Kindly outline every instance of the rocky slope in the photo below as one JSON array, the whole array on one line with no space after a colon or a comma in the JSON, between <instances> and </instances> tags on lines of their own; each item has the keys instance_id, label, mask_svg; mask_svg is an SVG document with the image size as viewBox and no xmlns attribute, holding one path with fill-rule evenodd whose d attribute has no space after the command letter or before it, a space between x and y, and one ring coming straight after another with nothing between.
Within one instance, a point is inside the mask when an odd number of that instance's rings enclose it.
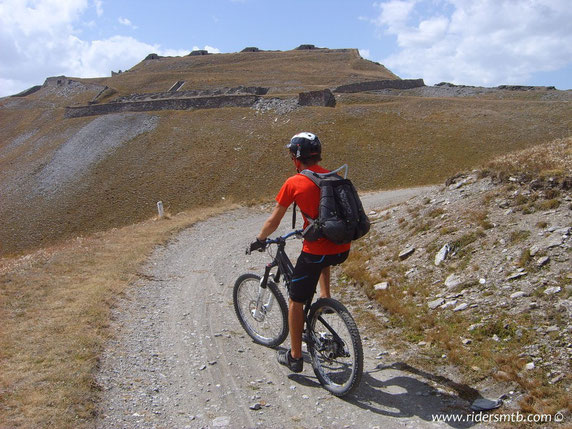
<instances>
[{"instance_id":1,"label":"rocky slope","mask_svg":"<svg viewBox=\"0 0 572 429\"><path fill-rule=\"evenodd\" d=\"M374 225L369 236L355 252L344 273L347 282L359 284L376 304L370 307L375 313L374 323L380 324L387 340L413 360L448 371L461 371L465 380L481 387L485 384L499 395L511 392L507 399L513 406L529 412L570 412L570 364L572 356L572 178L572 138L499 160L488 168L453 177L438 191L372 215Z\"/></svg>"}]
</instances>

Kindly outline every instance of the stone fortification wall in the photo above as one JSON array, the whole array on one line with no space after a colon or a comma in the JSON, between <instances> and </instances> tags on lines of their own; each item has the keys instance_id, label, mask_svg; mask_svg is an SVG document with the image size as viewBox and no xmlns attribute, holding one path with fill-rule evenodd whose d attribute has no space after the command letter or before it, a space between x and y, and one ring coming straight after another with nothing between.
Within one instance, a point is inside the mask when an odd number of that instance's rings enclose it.
<instances>
[{"instance_id":1,"label":"stone fortification wall","mask_svg":"<svg viewBox=\"0 0 572 429\"><path fill-rule=\"evenodd\" d=\"M254 105L260 97L256 95L224 95L220 96L197 97L191 98L177 98L154 100L124 102L120 103L94 104L86 106L66 107L65 118L71 118L98 115L122 112L136 112L166 110L184 110L227 107L250 107Z\"/></svg>"},{"instance_id":2,"label":"stone fortification wall","mask_svg":"<svg viewBox=\"0 0 572 429\"><path fill-rule=\"evenodd\" d=\"M367 91L372 91L386 89L411 89L425 86L423 79L389 79L391 80L386 80L362 82L340 86L334 89L334 92L343 93L351 93Z\"/></svg>"},{"instance_id":3,"label":"stone fortification wall","mask_svg":"<svg viewBox=\"0 0 572 429\"><path fill-rule=\"evenodd\" d=\"M120 103L138 101L147 101L164 99L183 98L205 97L209 97L225 95L265 95L269 89L262 87L248 87L238 86L240 87L228 88L224 88L208 90L169 91L157 93L137 94L133 94L121 97L113 101L113 103Z\"/></svg>"},{"instance_id":4,"label":"stone fortification wall","mask_svg":"<svg viewBox=\"0 0 572 429\"><path fill-rule=\"evenodd\" d=\"M298 103L301 106L312 106L331 107L335 107L336 103L335 97L329 88L324 90L313 91L300 93L299 92Z\"/></svg>"},{"instance_id":5,"label":"stone fortification wall","mask_svg":"<svg viewBox=\"0 0 572 429\"><path fill-rule=\"evenodd\" d=\"M498 90L521 91L552 91L557 89L553 86L536 86L514 85L500 85L496 87L480 87L468 85L459 85L448 82L441 82L435 85L435 87L461 88L478 89L493 90L498 89Z\"/></svg>"},{"instance_id":6,"label":"stone fortification wall","mask_svg":"<svg viewBox=\"0 0 572 429\"><path fill-rule=\"evenodd\" d=\"M546 91L551 90L555 90L557 89L553 86L535 86L513 85L501 85L497 87L497 88L501 90L520 91L528 91L539 90Z\"/></svg>"}]
</instances>

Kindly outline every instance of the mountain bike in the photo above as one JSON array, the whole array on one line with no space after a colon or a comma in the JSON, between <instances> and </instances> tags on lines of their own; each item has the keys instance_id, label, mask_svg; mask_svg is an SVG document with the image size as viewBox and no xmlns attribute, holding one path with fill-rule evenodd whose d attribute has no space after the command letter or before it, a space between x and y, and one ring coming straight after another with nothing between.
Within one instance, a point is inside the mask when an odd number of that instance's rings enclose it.
<instances>
[{"instance_id":1,"label":"mountain bike","mask_svg":"<svg viewBox=\"0 0 572 429\"><path fill-rule=\"evenodd\" d=\"M361 340L357 326L350 313L344 305L332 298L320 298L313 302L313 296L304 305L305 326L303 340L310 355L313 370L322 386L336 396L345 396L358 386L363 372L363 352ZM251 273L241 275L235 282L233 293L234 308L241 325L254 342L269 347L277 347L288 337L288 309L286 301L278 286L281 282L287 289L290 285L294 268L285 251L286 241L292 237L301 238L301 229L276 238L266 240L266 247L273 260L266 265L263 276ZM276 245L275 255L271 254L272 245Z\"/></svg>"}]
</instances>

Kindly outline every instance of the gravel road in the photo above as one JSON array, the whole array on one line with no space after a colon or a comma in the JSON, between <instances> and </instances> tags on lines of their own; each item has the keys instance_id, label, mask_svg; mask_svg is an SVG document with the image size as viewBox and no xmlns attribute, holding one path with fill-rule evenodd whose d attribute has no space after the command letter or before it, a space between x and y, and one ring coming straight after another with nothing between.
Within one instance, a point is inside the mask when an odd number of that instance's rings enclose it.
<instances>
[{"instance_id":1,"label":"gravel road","mask_svg":"<svg viewBox=\"0 0 572 429\"><path fill-rule=\"evenodd\" d=\"M467 403L448 390L435 385L426 373L405 370L397 364L400 356L385 352L381 338L360 328L365 356L362 382L354 395L344 399L336 398L320 387L307 359L303 374L291 374L276 362L276 351L253 343L243 331L234 313L232 301L232 289L235 279L244 272L260 272L268 259L267 254L245 255L243 250L256 234L269 211L243 208L235 210L197 224L181 233L165 246L157 248L137 283L116 310L113 324L116 330L116 338L108 344L102 360L98 381L103 388L97 423L98 428L303 427L472 427L470 423L432 423L432 414L445 413L466 414ZM364 204L368 210L397 203L428 189L419 188L363 195ZM286 249L293 258L299 250L300 242L292 242ZM286 232L290 220L286 217L279 232Z\"/></svg>"}]
</instances>

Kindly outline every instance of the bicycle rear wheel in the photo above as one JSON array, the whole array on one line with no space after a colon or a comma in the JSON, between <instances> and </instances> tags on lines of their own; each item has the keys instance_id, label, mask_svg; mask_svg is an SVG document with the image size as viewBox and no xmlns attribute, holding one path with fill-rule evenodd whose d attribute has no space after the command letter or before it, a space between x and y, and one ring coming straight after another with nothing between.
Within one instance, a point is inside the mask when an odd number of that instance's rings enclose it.
<instances>
[{"instance_id":1,"label":"bicycle rear wheel","mask_svg":"<svg viewBox=\"0 0 572 429\"><path fill-rule=\"evenodd\" d=\"M345 396L358 386L363 372L363 352L361 340L356 324L346 307L336 300L329 298L324 298L316 301L312 306L309 313L308 326L309 337L307 346L312 359L312 365L315 373L320 382L328 391L337 396Z\"/></svg>"},{"instance_id":2,"label":"bicycle rear wheel","mask_svg":"<svg viewBox=\"0 0 572 429\"><path fill-rule=\"evenodd\" d=\"M235 312L242 326L248 334L256 343L271 347L277 346L285 340L288 334L288 311L286 301L276 285L269 280L266 289L260 286L261 277L255 274L248 273L240 276L235 283L233 293L233 299Z\"/></svg>"}]
</instances>

